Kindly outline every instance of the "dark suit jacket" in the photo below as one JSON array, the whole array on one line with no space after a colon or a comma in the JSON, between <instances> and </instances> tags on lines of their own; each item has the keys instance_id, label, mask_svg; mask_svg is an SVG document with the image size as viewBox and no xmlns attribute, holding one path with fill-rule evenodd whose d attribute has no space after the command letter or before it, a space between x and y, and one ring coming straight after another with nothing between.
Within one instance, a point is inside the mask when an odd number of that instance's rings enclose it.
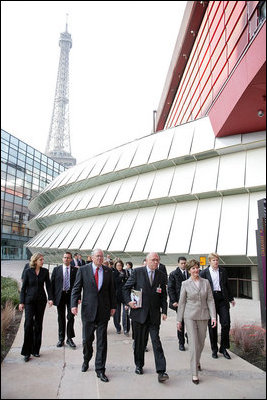
<instances>
[{"instance_id":1,"label":"dark suit jacket","mask_svg":"<svg viewBox=\"0 0 267 400\"><path fill-rule=\"evenodd\" d=\"M97 314L100 319L100 322L104 322L110 320L110 313L111 309L116 309L116 299L113 278L113 272L109 267L103 266L103 283L101 289L98 291L94 277L92 263L90 263L80 267L77 271L76 279L71 294L71 308L78 306L78 301L81 295L81 291L83 288L83 296L81 314L82 322L91 322L95 321Z\"/></svg>"},{"instance_id":2,"label":"dark suit jacket","mask_svg":"<svg viewBox=\"0 0 267 400\"><path fill-rule=\"evenodd\" d=\"M185 280L189 277L187 270L187 277L186 279L178 266L175 270L170 273L168 283L169 304L170 308L176 311L178 307L174 307L172 304L176 302L179 302L180 294L182 283Z\"/></svg>"},{"instance_id":3,"label":"dark suit jacket","mask_svg":"<svg viewBox=\"0 0 267 400\"><path fill-rule=\"evenodd\" d=\"M161 320L161 313L167 314L167 301L166 282L166 278L164 274L158 269L155 270L154 278L152 286L150 284L147 272L146 267L134 268L132 275L128 279L122 289L126 305L131 301L130 293L132 288L138 290L142 289L142 307L137 309L131 309L130 316L132 320L140 323L144 323L150 314L150 321L154 324L160 324ZM157 288L161 288L161 293L157 293Z\"/></svg>"},{"instance_id":4,"label":"dark suit jacket","mask_svg":"<svg viewBox=\"0 0 267 400\"><path fill-rule=\"evenodd\" d=\"M48 269L41 267L39 274L40 275L36 275L34 268L27 268L24 273L24 277L20 295L20 304L30 304L36 302L40 302L47 303L47 296L44 289L44 283L45 283L49 301L50 300L53 300L50 278L49 277L49 273Z\"/></svg>"},{"instance_id":5,"label":"dark suit jacket","mask_svg":"<svg viewBox=\"0 0 267 400\"><path fill-rule=\"evenodd\" d=\"M159 263L158 268L160 271L164 273L166 281L166 286L168 282L168 276L166 266L163 264Z\"/></svg>"},{"instance_id":6,"label":"dark suit jacket","mask_svg":"<svg viewBox=\"0 0 267 400\"><path fill-rule=\"evenodd\" d=\"M28 268L30 268L29 262L27 262L24 267L23 271L22 272L21 278L23 281L25 272Z\"/></svg>"},{"instance_id":7,"label":"dark suit jacket","mask_svg":"<svg viewBox=\"0 0 267 400\"><path fill-rule=\"evenodd\" d=\"M228 278L226 270L222 267L219 266L219 278L222 294L229 308L230 306L229 302L233 301L234 299L231 292ZM208 267L201 271L200 270L200 275L201 277L209 280L211 287L212 291L214 290L213 288L213 284L211 276L209 270L209 265Z\"/></svg>"},{"instance_id":8,"label":"dark suit jacket","mask_svg":"<svg viewBox=\"0 0 267 400\"><path fill-rule=\"evenodd\" d=\"M77 267L78 267L82 265L81 261L79 260L77 260L78 264L76 267L75 262L73 259L72 259L70 263L70 266L78 268Z\"/></svg>"},{"instance_id":9,"label":"dark suit jacket","mask_svg":"<svg viewBox=\"0 0 267 400\"><path fill-rule=\"evenodd\" d=\"M63 265L61 265L54 268L52 274L51 278L51 282L53 298L53 302L55 306L59 305L63 289ZM72 290L75 281L76 275L78 270L77 267L70 266L70 290Z\"/></svg>"}]
</instances>

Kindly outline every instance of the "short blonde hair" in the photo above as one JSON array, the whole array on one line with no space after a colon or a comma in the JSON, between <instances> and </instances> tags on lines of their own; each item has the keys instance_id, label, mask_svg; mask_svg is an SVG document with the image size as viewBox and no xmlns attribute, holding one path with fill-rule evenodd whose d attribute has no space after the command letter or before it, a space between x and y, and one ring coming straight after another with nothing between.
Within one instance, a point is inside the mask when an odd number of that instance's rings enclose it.
<instances>
[{"instance_id":1,"label":"short blonde hair","mask_svg":"<svg viewBox=\"0 0 267 400\"><path fill-rule=\"evenodd\" d=\"M42 255L44 254L38 253L34 253L31 257L29 264L31 268L35 268L36 267L36 263L39 258L44 256Z\"/></svg>"},{"instance_id":2,"label":"short blonde hair","mask_svg":"<svg viewBox=\"0 0 267 400\"><path fill-rule=\"evenodd\" d=\"M218 254L214 252L215 253L210 253L208 256L208 261L210 262L212 258L217 258L219 261L219 255Z\"/></svg>"},{"instance_id":3,"label":"short blonde hair","mask_svg":"<svg viewBox=\"0 0 267 400\"><path fill-rule=\"evenodd\" d=\"M186 268L188 272L192 267L194 267L196 264L199 268L200 266L199 260L198 262L196 259L190 259L192 260L188 260L186 264Z\"/></svg>"}]
</instances>

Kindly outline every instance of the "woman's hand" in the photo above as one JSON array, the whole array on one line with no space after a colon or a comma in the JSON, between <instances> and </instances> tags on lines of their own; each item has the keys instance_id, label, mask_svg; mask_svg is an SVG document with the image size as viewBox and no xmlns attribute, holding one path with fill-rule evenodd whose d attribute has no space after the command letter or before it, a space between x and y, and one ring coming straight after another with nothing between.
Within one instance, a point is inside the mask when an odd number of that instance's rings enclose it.
<instances>
[{"instance_id":1,"label":"woman's hand","mask_svg":"<svg viewBox=\"0 0 267 400\"><path fill-rule=\"evenodd\" d=\"M20 304L19 305L19 311L21 311L21 313L24 309L24 304L22 303Z\"/></svg>"}]
</instances>

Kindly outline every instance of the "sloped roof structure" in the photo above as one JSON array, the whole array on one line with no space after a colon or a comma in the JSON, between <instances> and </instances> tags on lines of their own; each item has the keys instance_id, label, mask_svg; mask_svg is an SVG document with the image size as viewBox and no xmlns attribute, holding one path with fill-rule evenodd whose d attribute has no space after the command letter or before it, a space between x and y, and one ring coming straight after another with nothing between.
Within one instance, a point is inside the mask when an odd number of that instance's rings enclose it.
<instances>
[{"instance_id":1,"label":"sloped roof structure","mask_svg":"<svg viewBox=\"0 0 267 400\"><path fill-rule=\"evenodd\" d=\"M265 162L266 132L256 132L216 138L208 116L191 122L146 136L98 155L65 171L51 182L39 195L32 200L29 207L31 211L38 214L28 223L30 227L40 232L26 244L31 252L41 251L45 256L47 262L55 263L61 261L64 250L77 251L84 255L90 254L92 248L100 248L112 255L131 260L135 263L141 263L146 253L154 250L160 254L162 263L176 265L178 256L197 257L216 251L221 256L221 263L256 265L257 261L256 235L258 213L257 201L265 197L266 179Z\"/></svg>"}]
</instances>

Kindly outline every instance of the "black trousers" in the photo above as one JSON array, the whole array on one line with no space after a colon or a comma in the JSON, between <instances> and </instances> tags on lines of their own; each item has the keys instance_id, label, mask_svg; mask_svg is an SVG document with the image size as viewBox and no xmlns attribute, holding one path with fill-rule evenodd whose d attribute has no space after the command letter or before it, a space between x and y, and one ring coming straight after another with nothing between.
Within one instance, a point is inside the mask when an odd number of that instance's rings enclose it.
<instances>
[{"instance_id":1,"label":"black trousers","mask_svg":"<svg viewBox=\"0 0 267 400\"><path fill-rule=\"evenodd\" d=\"M128 310L125 310L125 305L122 303L118 302L117 304L116 311L113 317L114 325L117 331L121 331L121 308L122 310L122 319L123 331L125 332L129 332L130 328L130 323L129 319Z\"/></svg>"},{"instance_id":2,"label":"black trousers","mask_svg":"<svg viewBox=\"0 0 267 400\"><path fill-rule=\"evenodd\" d=\"M184 320L182 320L182 322L181 331L177 330L177 335L179 343L179 344L184 345L185 343L185 332L184 328L185 328Z\"/></svg>"},{"instance_id":3,"label":"black trousers","mask_svg":"<svg viewBox=\"0 0 267 400\"><path fill-rule=\"evenodd\" d=\"M35 303L25 304L25 311L24 334L24 340L21 352L22 355L26 356L32 354L38 354L40 350L42 338L42 332L44 312L46 307L46 302L40 302L36 301Z\"/></svg>"},{"instance_id":4,"label":"black trousers","mask_svg":"<svg viewBox=\"0 0 267 400\"><path fill-rule=\"evenodd\" d=\"M96 345L95 368L95 372L105 372L105 367L107 355L107 329L108 321L102 322L93 322L83 321L83 350L84 362L89 363L92 357L93 353L93 342L95 338L95 330L96 334L97 341Z\"/></svg>"},{"instance_id":5,"label":"black trousers","mask_svg":"<svg viewBox=\"0 0 267 400\"><path fill-rule=\"evenodd\" d=\"M221 326L221 340L220 349L228 349L230 346L229 340L230 324L230 319L229 304L225 300L221 293L213 292L214 298L215 303L216 313L219 317ZM218 338L217 323L215 328L211 328L211 320L209 320L208 325L210 341L212 351L218 351Z\"/></svg>"},{"instance_id":6,"label":"black trousers","mask_svg":"<svg viewBox=\"0 0 267 400\"><path fill-rule=\"evenodd\" d=\"M71 339L71 338L75 337L74 326L74 314L72 314L71 309L70 303L71 297L71 291L66 292L62 291L62 293L59 305L57 306L58 318L58 337L60 341L64 341L65 340L66 330L66 308L67 310L67 339Z\"/></svg>"},{"instance_id":7,"label":"black trousers","mask_svg":"<svg viewBox=\"0 0 267 400\"><path fill-rule=\"evenodd\" d=\"M150 334L153 350L156 369L157 373L166 371L166 361L163 350L159 334L160 325L156 324L152 324L148 316L148 318L143 325L139 322L133 321L134 342L134 359L136 367L143 367L144 365L145 350L147 342L148 334Z\"/></svg>"}]
</instances>

